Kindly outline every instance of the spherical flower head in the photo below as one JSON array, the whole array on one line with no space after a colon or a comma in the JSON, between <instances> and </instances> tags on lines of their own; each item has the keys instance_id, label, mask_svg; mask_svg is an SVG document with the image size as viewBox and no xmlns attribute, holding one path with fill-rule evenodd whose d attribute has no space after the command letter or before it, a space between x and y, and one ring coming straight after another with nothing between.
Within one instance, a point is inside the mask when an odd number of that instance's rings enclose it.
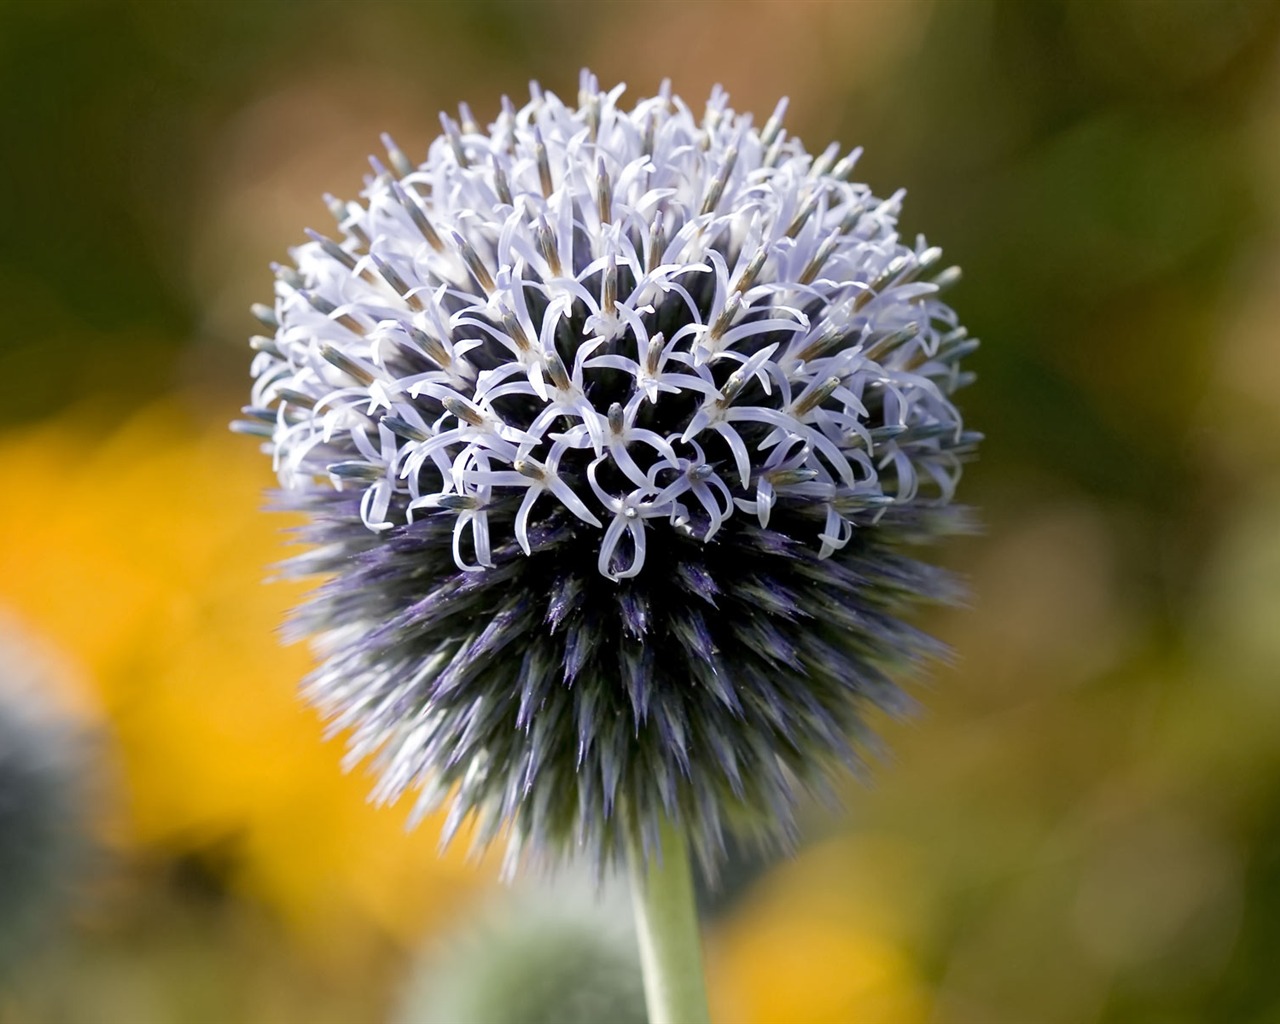
<instances>
[{"instance_id":1,"label":"spherical flower head","mask_svg":"<svg viewBox=\"0 0 1280 1024\"><path fill-rule=\"evenodd\" d=\"M272 335L255 338L254 395L240 428L265 438L289 506L309 514L292 572L328 576L293 621L323 657L306 692L349 737L352 758L376 757L380 799L418 789L418 812L449 802L448 832L471 816L481 845L504 831L511 851L616 858L633 828L651 845L663 816L677 820L705 862L715 864L727 828L765 836L789 833L796 800L860 758L868 707L900 711L907 701L886 673L936 652L937 646L901 618L916 603L949 595L949 577L905 554L906 546L947 530L961 463L974 447L951 397L970 377L959 365L974 345L939 294L957 272L939 269L940 250L897 236L901 192L883 200L849 178L858 153L811 155L781 127L784 103L759 127L717 91L698 115L666 88L628 109L584 72L576 108L537 88L522 109L507 102L486 130L463 107L417 166L388 139L359 202L329 201L339 230L293 249L294 267L278 267L274 307L255 307Z\"/></svg>"},{"instance_id":2,"label":"spherical flower head","mask_svg":"<svg viewBox=\"0 0 1280 1024\"><path fill-rule=\"evenodd\" d=\"M639 950L627 893L609 885L600 889L578 876L559 877L554 885L529 892L504 892L505 898L480 911L480 922L471 917L466 927L442 938L417 967L392 1021L403 1024L645 1024L647 1017Z\"/></svg>"},{"instance_id":3,"label":"spherical flower head","mask_svg":"<svg viewBox=\"0 0 1280 1024\"><path fill-rule=\"evenodd\" d=\"M93 770L88 745L77 724L50 700L55 663L7 618L0 613L0 984L16 974L35 949L56 930L84 873L90 853L90 824L84 780Z\"/></svg>"}]
</instances>

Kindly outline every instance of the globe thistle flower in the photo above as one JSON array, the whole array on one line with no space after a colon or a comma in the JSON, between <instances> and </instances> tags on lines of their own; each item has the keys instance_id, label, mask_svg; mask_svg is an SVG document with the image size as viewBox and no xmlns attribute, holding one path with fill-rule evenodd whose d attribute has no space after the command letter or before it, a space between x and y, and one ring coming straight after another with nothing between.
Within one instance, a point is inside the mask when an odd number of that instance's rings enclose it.
<instances>
[{"instance_id":1,"label":"globe thistle flower","mask_svg":"<svg viewBox=\"0 0 1280 1024\"><path fill-rule=\"evenodd\" d=\"M483 911L481 923L472 922L423 959L392 1018L401 1024L600 1024L643 1024L647 1020L639 951L625 894L611 885L599 891L579 878L560 879L550 888L513 894Z\"/></svg>"},{"instance_id":2,"label":"globe thistle flower","mask_svg":"<svg viewBox=\"0 0 1280 1024\"><path fill-rule=\"evenodd\" d=\"M939 269L940 249L898 237L901 191L883 200L849 178L860 151L811 154L782 128L785 100L760 127L717 90L699 115L665 87L628 109L584 72L577 107L537 88L520 110L507 101L486 130L464 105L417 165L388 138L359 201L328 200L338 227L292 249L293 266L278 266L274 305L254 308L270 334L254 338L253 399L239 428L266 438L287 507L307 514L299 538L311 548L288 564L289 573L328 577L293 619L294 636L310 635L322 660L304 690L349 738L351 759L375 758L380 800L418 789L417 813L449 803L446 837L470 816L480 845L505 832L510 854L583 852L601 863L618 857L631 834L656 848L660 821L676 821L706 865L717 862L726 830L786 838L798 799L861 760L869 708L901 712L909 702L887 673L937 654L940 647L903 619L914 605L952 595L950 577L907 553L955 524L949 502L977 436L965 430L951 396L971 379L960 363L975 346L939 294L957 272Z\"/></svg>"},{"instance_id":3,"label":"globe thistle flower","mask_svg":"<svg viewBox=\"0 0 1280 1024\"><path fill-rule=\"evenodd\" d=\"M83 779L92 767L87 743L77 724L48 699L53 663L5 616L0 615L0 981L13 975L37 945L53 931L87 867L91 852L89 816Z\"/></svg>"}]
</instances>

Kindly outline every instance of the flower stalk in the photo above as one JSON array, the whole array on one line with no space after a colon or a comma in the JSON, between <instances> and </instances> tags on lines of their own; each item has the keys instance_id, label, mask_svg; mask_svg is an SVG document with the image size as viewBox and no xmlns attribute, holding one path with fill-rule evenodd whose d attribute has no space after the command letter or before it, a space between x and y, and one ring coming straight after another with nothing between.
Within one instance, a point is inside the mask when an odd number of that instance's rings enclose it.
<instances>
[{"instance_id":1,"label":"flower stalk","mask_svg":"<svg viewBox=\"0 0 1280 1024\"><path fill-rule=\"evenodd\" d=\"M660 845L648 855L633 831L629 848L633 899L649 1021L653 1024L710 1024L703 973L700 940L688 844L682 833L666 818L659 827Z\"/></svg>"}]
</instances>

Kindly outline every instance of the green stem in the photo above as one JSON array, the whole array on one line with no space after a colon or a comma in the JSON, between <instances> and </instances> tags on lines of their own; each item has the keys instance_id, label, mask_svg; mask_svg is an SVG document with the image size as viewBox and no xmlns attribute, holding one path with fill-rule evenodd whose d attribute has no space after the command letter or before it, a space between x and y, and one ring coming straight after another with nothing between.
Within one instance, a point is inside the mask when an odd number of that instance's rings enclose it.
<instances>
[{"instance_id":1,"label":"green stem","mask_svg":"<svg viewBox=\"0 0 1280 1024\"><path fill-rule=\"evenodd\" d=\"M651 851L648 860L638 839L633 833L629 850L633 900L650 1024L710 1024L702 967L700 941L688 846L682 834L667 820L660 825L660 849Z\"/></svg>"}]
</instances>

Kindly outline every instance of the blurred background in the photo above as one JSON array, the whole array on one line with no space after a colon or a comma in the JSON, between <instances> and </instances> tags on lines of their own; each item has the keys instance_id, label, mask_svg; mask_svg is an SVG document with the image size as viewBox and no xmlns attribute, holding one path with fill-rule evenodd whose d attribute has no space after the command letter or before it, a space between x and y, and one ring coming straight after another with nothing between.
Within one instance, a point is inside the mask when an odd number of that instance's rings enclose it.
<instances>
[{"instance_id":1,"label":"blurred background","mask_svg":"<svg viewBox=\"0 0 1280 1024\"><path fill-rule=\"evenodd\" d=\"M437 112L465 100L487 121L504 92L523 103L529 78L572 98L581 65L643 97L666 75L695 106L717 82L761 117L790 94L789 128L817 152L831 139L867 147L858 175L882 195L907 187L904 233L924 232L966 270L951 299L982 346L964 412L989 437L961 495L981 509L987 532L944 553L973 582L973 606L930 621L959 654L917 691L928 711L914 723L884 726L891 755L869 786L849 782L845 815L811 812L808 842L792 861L746 868L706 909L714 1013L722 1024L1280 1021L1280 487L1280 5L1260 0L582 3L491 0L406 4L8 0L0 5L0 197L0 677L28 708L5 752L35 751L23 778L66 801L8 861L0 827L0 877L36 910L0 914L15 938L0 993L0 1020L29 1024L274 1024L410 1020L418 968L504 904L493 864L437 851L437 823L406 833L404 809L367 806L368 776L340 771L341 746L294 697L309 656L273 632L298 590L260 581L282 552L285 517L260 513L271 471L253 442L225 430L248 393L250 303L271 296L269 262L329 219L321 193L355 197L382 130L418 160L438 130Z\"/></svg>"}]
</instances>

